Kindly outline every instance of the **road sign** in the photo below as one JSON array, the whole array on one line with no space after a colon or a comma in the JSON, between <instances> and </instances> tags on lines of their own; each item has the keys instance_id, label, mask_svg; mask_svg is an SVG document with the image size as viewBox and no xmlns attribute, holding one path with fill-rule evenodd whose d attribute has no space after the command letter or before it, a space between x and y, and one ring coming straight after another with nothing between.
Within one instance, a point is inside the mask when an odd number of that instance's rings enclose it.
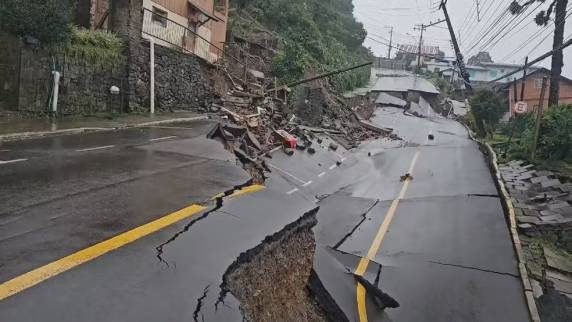
<instances>
[{"instance_id":1,"label":"road sign","mask_svg":"<svg viewBox=\"0 0 572 322\"><path fill-rule=\"evenodd\" d=\"M517 114L522 114L527 112L528 110L527 103L523 101L520 101L516 102L513 108L514 112Z\"/></svg>"}]
</instances>

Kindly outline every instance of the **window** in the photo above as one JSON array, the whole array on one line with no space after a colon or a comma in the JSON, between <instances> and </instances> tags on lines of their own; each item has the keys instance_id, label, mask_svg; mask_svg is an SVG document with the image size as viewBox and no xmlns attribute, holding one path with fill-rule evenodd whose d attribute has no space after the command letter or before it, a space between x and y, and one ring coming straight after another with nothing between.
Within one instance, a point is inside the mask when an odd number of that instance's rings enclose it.
<instances>
[{"instance_id":1,"label":"window","mask_svg":"<svg viewBox=\"0 0 572 322\"><path fill-rule=\"evenodd\" d=\"M542 87L542 79L534 79L534 88L537 89L541 89Z\"/></svg>"},{"instance_id":2,"label":"window","mask_svg":"<svg viewBox=\"0 0 572 322\"><path fill-rule=\"evenodd\" d=\"M167 27L167 19L168 13L165 11L155 7L153 7L152 22L155 24L159 25L164 28Z\"/></svg>"},{"instance_id":3,"label":"window","mask_svg":"<svg viewBox=\"0 0 572 322\"><path fill-rule=\"evenodd\" d=\"M215 0L214 3L214 10L224 14L226 11L226 0Z\"/></svg>"},{"instance_id":4,"label":"window","mask_svg":"<svg viewBox=\"0 0 572 322\"><path fill-rule=\"evenodd\" d=\"M491 77L497 77L497 70L490 70L489 72Z\"/></svg>"},{"instance_id":5,"label":"window","mask_svg":"<svg viewBox=\"0 0 572 322\"><path fill-rule=\"evenodd\" d=\"M434 70L435 74L436 73L440 72L440 68L439 67L435 67Z\"/></svg>"}]
</instances>

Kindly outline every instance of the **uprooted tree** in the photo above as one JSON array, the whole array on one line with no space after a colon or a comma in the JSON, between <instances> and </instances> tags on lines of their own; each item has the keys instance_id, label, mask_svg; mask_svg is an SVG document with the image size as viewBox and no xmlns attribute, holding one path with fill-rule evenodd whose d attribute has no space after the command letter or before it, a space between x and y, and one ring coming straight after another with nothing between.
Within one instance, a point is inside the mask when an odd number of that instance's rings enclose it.
<instances>
[{"instance_id":1,"label":"uprooted tree","mask_svg":"<svg viewBox=\"0 0 572 322\"><path fill-rule=\"evenodd\" d=\"M563 49L557 50L563 44L566 15L566 8L569 0L552 0L546 10L540 10L534 19L537 25L542 26L546 26L554 12L554 24L555 26L553 42L553 47L554 53L552 57L549 96L548 106L553 106L558 105L559 95L559 81L563 66ZM520 4L515 0L513 0L509 7L510 12L514 15L521 14L527 7L536 2L544 3L547 0L528 0L524 3Z\"/></svg>"}]
</instances>

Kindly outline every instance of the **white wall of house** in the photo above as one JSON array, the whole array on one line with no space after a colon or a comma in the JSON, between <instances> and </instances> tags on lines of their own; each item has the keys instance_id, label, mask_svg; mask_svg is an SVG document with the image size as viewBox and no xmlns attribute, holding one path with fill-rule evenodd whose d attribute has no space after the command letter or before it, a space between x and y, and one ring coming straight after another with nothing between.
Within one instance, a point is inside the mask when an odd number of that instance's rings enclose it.
<instances>
[{"instance_id":1,"label":"white wall of house","mask_svg":"<svg viewBox=\"0 0 572 322\"><path fill-rule=\"evenodd\" d=\"M169 22L165 26L151 19L149 12L144 13L143 29L151 34L156 35L156 37L151 36L143 32L142 37L146 39L154 38L156 44L168 47L183 46L184 44L185 29ZM167 18L183 26L188 27L188 18L181 16L150 0L143 0L143 8L150 10L152 12L154 7L167 13Z\"/></svg>"}]
</instances>

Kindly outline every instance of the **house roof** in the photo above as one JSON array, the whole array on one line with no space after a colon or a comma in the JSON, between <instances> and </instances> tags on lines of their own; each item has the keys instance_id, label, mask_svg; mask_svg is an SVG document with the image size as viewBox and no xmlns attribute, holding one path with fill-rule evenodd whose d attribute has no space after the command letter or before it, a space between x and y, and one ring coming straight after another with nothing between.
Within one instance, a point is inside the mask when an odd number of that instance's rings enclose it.
<instances>
[{"instance_id":1,"label":"house roof","mask_svg":"<svg viewBox=\"0 0 572 322\"><path fill-rule=\"evenodd\" d=\"M541 74L546 75L550 75L550 70L546 69L548 68L540 67L542 68L537 68L536 70L527 73L527 78L534 75ZM565 82L569 84L572 84L572 80L566 77L561 75L560 80ZM502 89L505 89L512 85L513 82L508 82L499 87ZM522 80L522 75L521 77L516 80Z\"/></svg>"}]
</instances>

